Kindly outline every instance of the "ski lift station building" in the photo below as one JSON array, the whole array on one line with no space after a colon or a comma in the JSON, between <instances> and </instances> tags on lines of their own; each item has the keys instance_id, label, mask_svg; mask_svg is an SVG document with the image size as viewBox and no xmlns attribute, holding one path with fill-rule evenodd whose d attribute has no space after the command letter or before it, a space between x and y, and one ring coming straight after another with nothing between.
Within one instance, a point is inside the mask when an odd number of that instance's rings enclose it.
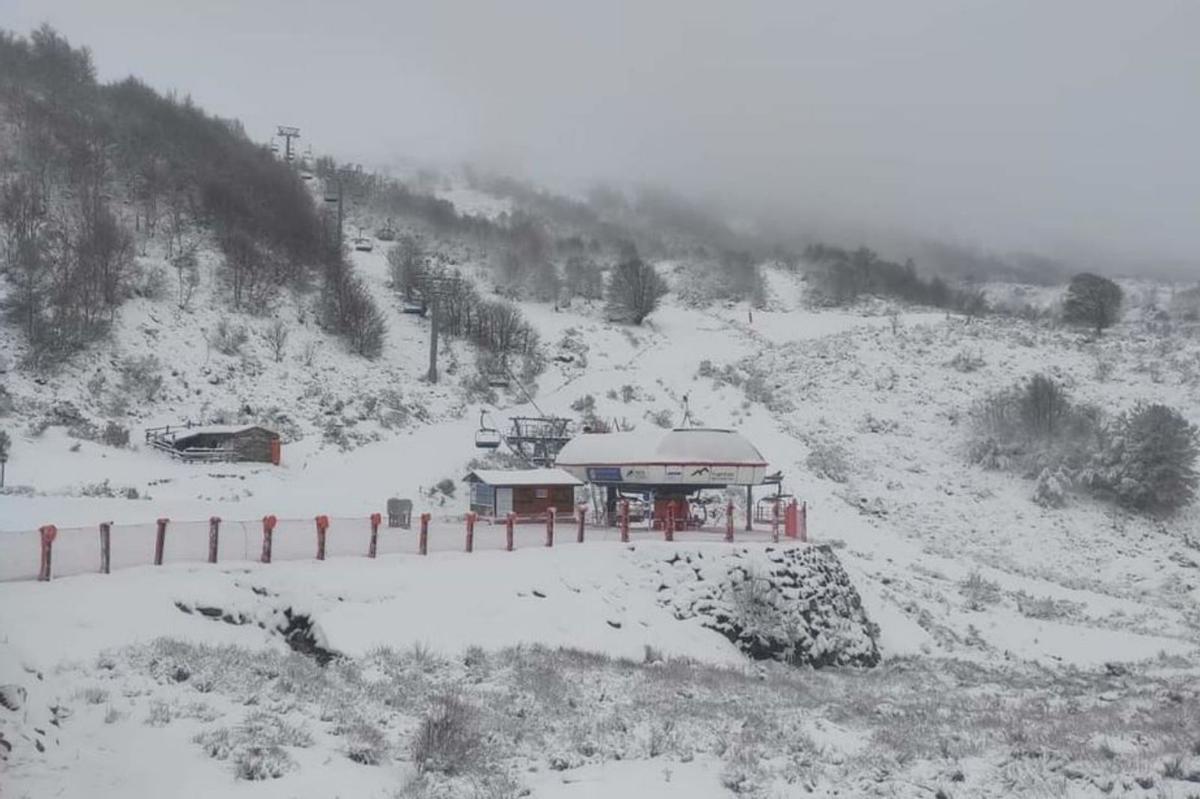
<instances>
[{"instance_id":1,"label":"ski lift station building","mask_svg":"<svg viewBox=\"0 0 1200 799\"><path fill-rule=\"evenodd\" d=\"M575 489L583 485L582 481L562 469L554 468L536 468L521 470L475 470L467 474L463 480L471 485L470 509L482 518L495 520L504 518L511 512L522 518L543 518L548 508L553 507L560 512L569 514L575 505Z\"/></svg>"},{"instance_id":2,"label":"ski lift station building","mask_svg":"<svg viewBox=\"0 0 1200 799\"><path fill-rule=\"evenodd\" d=\"M604 491L603 497L596 497L610 520L616 516L618 497L640 496L651 501L655 518L665 517L670 507L680 517L687 515L687 497L707 489L727 489L734 486L747 488L747 507L753 507L753 486L767 484L780 485L781 475L767 475L767 462L755 446L738 432L725 429L677 428L656 437L637 432L584 434L571 439L558 454L556 466Z\"/></svg>"}]
</instances>

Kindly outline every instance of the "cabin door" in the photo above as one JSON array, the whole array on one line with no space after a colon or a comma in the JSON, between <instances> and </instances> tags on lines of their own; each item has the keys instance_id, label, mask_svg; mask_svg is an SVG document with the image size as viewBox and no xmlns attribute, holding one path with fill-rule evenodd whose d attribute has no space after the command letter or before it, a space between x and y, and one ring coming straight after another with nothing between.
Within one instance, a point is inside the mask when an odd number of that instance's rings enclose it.
<instances>
[{"instance_id":1,"label":"cabin door","mask_svg":"<svg viewBox=\"0 0 1200 799\"><path fill-rule=\"evenodd\" d=\"M495 500L496 504L496 516L502 518L513 511L513 489L510 487L497 487Z\"/></svg>"}]
</instances>

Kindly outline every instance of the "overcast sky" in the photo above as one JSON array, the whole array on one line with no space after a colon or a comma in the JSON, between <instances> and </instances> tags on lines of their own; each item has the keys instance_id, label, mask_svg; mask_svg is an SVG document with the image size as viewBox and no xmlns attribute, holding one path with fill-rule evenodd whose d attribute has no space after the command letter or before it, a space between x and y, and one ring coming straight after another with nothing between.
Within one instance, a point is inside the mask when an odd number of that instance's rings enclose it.
<instances>
[{"instance_id":1,"label":"overcast sky","mask_svg":"<svg viewBox=\"0 0 1200 799\"><path fill-rule=\"evenodd\" d=\"M212 0L0 0L0 25L23 32L47 20L77 44L91 46L102 79L136 74L158 88L190 93L205 109L244 120L250 133L265 140L276 124L296 124L314 150L374 164L405 158L485 162L557 185L579 185L596 178L663 183L689 193L715 195L751 216L768 212L801 228L900 230L995 248L1200 260L1200 2L1143 0L925 0L729 2L636 0L464 2Z\"/></svg>"}]
</instances>

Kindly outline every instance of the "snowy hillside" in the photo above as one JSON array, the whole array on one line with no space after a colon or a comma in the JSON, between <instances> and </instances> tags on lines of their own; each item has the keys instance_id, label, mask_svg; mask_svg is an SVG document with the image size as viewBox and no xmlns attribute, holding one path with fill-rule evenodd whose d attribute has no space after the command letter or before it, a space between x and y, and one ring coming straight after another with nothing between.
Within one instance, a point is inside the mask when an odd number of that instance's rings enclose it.
<instances>
[{"instance_id":1,"label":"snowy hillside","mask_svg":"<svg viewBox=\"0 0 1200 799\"><path fill-rule=\"evenodd\" d=\"M430 697L454 695L483 710L495 758L480 795L584 796L642 789L644 795L832 795L837 791L923 797L939 786L970 795L1171 794L1194 773L1200 633L1200 515L1195 506L1158 521L1076 494L1058 509L1032 503L1033 481L967 463L967 417L976 400L1038 372L1054 375L1078 397L1117 412L1140 401L1165 402L1200 420L1200 341L1149 326L1136 313L1096 342L1071 329L1007 317L967 318L873 301L837 311L808 308L802 277L769 268L766 308L685 302L689 272L677 262L656 264L674 290L642 327L613 325L598 302L519 303L541 338L548 366L530 388L541 411L580 419L584 412L648 433L679 422L686 396L693 424L740 429L784 475L784 488L808 503L810 537L833 548L877 631L882 665L873 670L812 672L749 663L723 638L659 603L641 560L665 545L587 543L583 549L437 556L422 564L407 555L310 563L149 568L3 587L0 683L27 686L21 710L0 712L16 795L152 795L186 775L189 795L328 796L353 783L355 796L389 796L412 768L406 746ZM535 410L515 387L486 402L467 385L477 380L474 350L462 341L442 339L441 383L426 383L429 321L408 312L390 288L384 244L352 258L385 314L389 333L379 360L358 359L316 325L311 295L287 294L263 317L222 311L211 259L186 310L169 297L135 299L122 308L114 334L51 375L21 370L22 343L11 327L0 329L6 411L0 420L13 437L0 529L16 535L44 524L94 529L100 521L147 524L158 518L256 523L261 517L366 516L401 496L451 526L466 509L466 486L432 488L462 478L479 454L472 440L482 410L498 421ZM268 423L284 434L282 465L179 463L143 444L144 428L187 421ZM344 657L323 670L274 635L284 609L312 615L318 645ZM242 706L261 707L269 753L246 755ZM487 255L463 246L457 264L486 294L492 290ZM130 431L129 446L110 446L91 433L113 420ZM503 206L465 189L444 194L487 214ZM280 780L235 782L236 769L268 770L283 763ZM290 331L277 360L266 334L276 318ZM156 374L130 374L128 362L156 357ZM963 711L951 720L937 709L952 703ZM151 248L141 266L166 265ZM1051 752L1035 763L1021 752Z\"/></svg>"}]
</instances>

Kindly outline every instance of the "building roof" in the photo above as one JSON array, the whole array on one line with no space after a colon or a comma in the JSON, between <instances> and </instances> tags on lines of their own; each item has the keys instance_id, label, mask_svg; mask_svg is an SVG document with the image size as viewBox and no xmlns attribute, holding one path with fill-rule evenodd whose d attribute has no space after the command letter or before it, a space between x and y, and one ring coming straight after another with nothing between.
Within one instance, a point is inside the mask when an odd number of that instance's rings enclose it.
<instances>
[{"instance_id":1,"label":"building roof","mask_svg":"<svg viewBox=\"0 0 1200 799\"><path fill-rule=\"evenodd\" d=\"M478 482L494 486L578 486L584 483L565 471L557 468L537 468L524 470L472 470L463 479L468 482Z\"/></svg>"},{"instance_id":2,"label":"building roof","mask_svg":"<svg viewBox=\"0 0 1200 799\"><path fill-rule=\"evenodd\" d=\"M766 462L761 453L744 437L736 431L720 429L681 428L672 430L658 438L637 432L584 434L574 438L565 445L556 458L557 464L578 467L594 465L668 465L691 464L765 466Z\"/></svg>"},{"instance_id":3,"label":"building roof","mask_svg":"<svg viewBox=\"0 0 1200 799\"><path fill-rule=\"evenodd\" d=\"M259 425L205 425L201 426L183 427L171 431L177 439L185 438L200 435L233 435L253 430L262 430L276 436L277 434Z\"/></svg>"}]
</instances>

